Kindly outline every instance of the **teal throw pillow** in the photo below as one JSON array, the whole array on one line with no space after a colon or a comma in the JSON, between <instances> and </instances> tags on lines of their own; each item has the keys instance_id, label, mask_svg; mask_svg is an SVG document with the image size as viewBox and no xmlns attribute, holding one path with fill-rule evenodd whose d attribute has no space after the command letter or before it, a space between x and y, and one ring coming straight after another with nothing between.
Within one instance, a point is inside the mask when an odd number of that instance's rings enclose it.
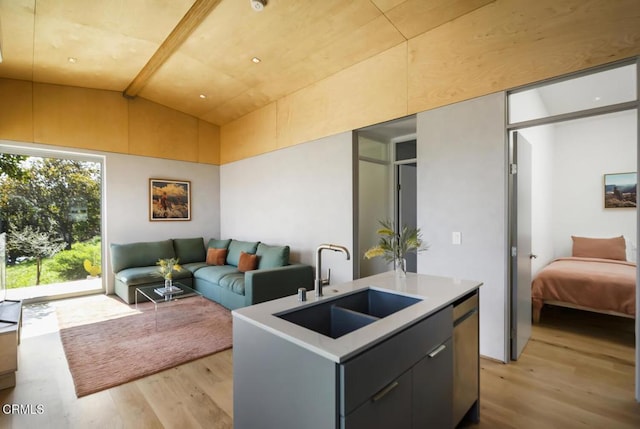
<instances>
[{"instance_id":1,"label":"teal throw pillow","mask_svg":"<svg viewBox=\"0 0 640 429\"><path fill-rule=\"evenodd\" d=\"M258 246L258 242L250 242L235 240L231 240L231 241L228 247L227 260L228 265L238 266L240 258L240 253L243 252L250 254L255 254Z\"/></svg>"},{"instance_id":2,"label":"teal throw pillow","mask_svg":"<svg viewBox=\"0 0 640 429\"><path fill-rule=\"evenodd\" d=\"M231 239L224 239L226 240L218 239L212 239L214 238L210 239L208 243L207 248L226 249L228 249Z\"/></svg>"},{"instance_id":3,"label":"teal throw pillow","mask_svg":"<svg viewBox=\"0 0 640 429\"><path fill-rule=\"evenodd\" d=\"M260 243L257 249L257 253L259 261L258 264L258 269L269 269L288 265L289 261L290 250L290 246L271 246Z\"/></svg>"}]
</instances>

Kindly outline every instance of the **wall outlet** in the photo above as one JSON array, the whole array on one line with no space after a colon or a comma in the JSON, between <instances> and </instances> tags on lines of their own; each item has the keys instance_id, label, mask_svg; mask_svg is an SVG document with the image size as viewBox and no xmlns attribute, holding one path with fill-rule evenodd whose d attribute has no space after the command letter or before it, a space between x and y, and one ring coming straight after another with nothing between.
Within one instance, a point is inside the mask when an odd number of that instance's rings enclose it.
<instances>
[{"instance_id":1,"label":"wall outlet","mask_svg":"<svg viewBox=\"0 0 640 429\"><path fill-rule=\"evenodd\" d=\"M452 244L456 245L460 245L461 243L461 232L452 232Z\"/></svg>"}]
</instances>

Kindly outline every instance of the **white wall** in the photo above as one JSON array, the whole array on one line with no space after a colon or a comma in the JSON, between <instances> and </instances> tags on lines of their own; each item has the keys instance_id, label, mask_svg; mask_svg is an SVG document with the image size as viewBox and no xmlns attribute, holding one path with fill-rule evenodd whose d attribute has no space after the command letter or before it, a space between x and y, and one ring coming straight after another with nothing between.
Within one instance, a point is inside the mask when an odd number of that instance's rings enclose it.
<instances>
[{"instance_id":1,"label":"white wall","mask_svg":"<svg viewBox=\"0 0 640 429\"><path fill-rule=\"evenodd\" d=\"M430 248L418 255L418 272L481 281L485 284L480 289L480 354L503 361L507 360L507 332L509 306L507 300L507 225L506 194L507 186L504 112L505 106L504 94L498 93L417 114L418 195L418 226ZM452 245L452 231L461 232L461 245Z\"/></svg>"},{"instance_id":2,"label":"white wall","mask_svg":"<svg viewBox=\"0 0 640 429\"><path fill-rule=\"evenodd\" d=\"M206 243L209 238L220 236L220 190L219 167L211 165L118 154L106 154L105 170L106 178L106 243L126 243L140 241L152 241L173 238L203 237ZM191 181L191 221L149 221L149 178L159 178ZM113 286L113 279L109 276L107 285ZM111 273L109 257L109 264L107 272Z\"/></svg>"},{"instance_id":3,"label":"white wall","mask_svg":"<svg viewBox=\"0 0 640 429\"><path fill-rule=\"evenodd\" d=\"M0 141L0 150L15 151L26 151L43 156L51 155L62 156L66 153L97 156L102 159L104 167L103 177L104 183L103 218L106 222L103 232L103 271L108 294L113 292L113 278L111 271L109 243L126 243L138 241L152 241L180 237L203 237L207 239L220 234L220 214L219 196L220 192L219 167L211 165L101 152L78 150L47 145L39 145L7 141ZM192 207L191 221L149 221L149 178L161 178L185 180L191 181Z\"/></svg>"},{"instance_id":4,"label":"white wall","mask_svg":"<svg viewBox=\"0 0 640 429\"><path fill-rule=\"evenodd\" d=\"M634 110L557 124L554 155L554 191L553 202L554 234L554 249L556 257L571 256L571 235L594 237L609 237L623 235L635 246L636 228L636 209L605 209L603 192L604 174L636 171L637 143L637 114Z\"/></svg>"},{"instance_id":5,"label":"white wall","mask_svg":"<svg viewBox=\"0 0 640 429\"><path fill-rule=\"evenodd\" d=\"M328 243L343 245L352 250L353 233L352 178L352 133L344 133L224 165L220 167L221 207L221 237L264 242L268 244L285 244L291 246L291 260L315 265L315 250L319 244ZM343 254L323 251L323 271L330 267L332 275L331 282L336 283L353 280L352 260L347 261Z\"/></svg>"}]
</instances>

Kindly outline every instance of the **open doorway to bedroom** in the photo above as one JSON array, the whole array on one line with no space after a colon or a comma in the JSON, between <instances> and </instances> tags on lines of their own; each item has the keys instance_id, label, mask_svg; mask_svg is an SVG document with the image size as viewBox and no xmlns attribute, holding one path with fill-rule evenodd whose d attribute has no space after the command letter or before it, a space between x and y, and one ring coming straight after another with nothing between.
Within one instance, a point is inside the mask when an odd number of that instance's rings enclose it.
<instances>
[{"instance_id":1,"label":"open doorway to bedroom","mask_svg":"<svg viewBox=\"0 0 640 429\"><path fill-rule=\"evenodd\" d=\"M633 348L637 287L636 274L638 223L636 200L638 145L638 70L635 60L591 72L515 91L508 94L509 116L510 195L511 295L511 358L516 360L526 345L532 322L537 323L560 313L571 318L583 317L585 311L626 319L615 322L617 326L627 330L626 337Z\"/></svg>"}]
</instances>

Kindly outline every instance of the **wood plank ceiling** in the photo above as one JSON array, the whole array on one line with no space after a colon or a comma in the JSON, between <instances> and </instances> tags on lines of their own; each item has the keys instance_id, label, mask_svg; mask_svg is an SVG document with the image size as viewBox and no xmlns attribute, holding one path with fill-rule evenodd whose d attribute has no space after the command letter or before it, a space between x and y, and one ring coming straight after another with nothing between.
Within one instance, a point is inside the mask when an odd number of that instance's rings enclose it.
<instances>
[{"instance_id":1,"label":"wood plank ceiling","mask_svg":"<svg viewBox=\"0 0 640 429\"><path fill-rule=\"evenodd\" d=\"M218 125L222 125L385 50L470 12L496 0L269 0L263 12L254 12L248 0L78 0L0 0L0 47L3 60L0 64L0 77L46 83L118 91L131 96L140 96ZM254 56L262 61L253 63Z\"/></svg>"}]
</instances>

